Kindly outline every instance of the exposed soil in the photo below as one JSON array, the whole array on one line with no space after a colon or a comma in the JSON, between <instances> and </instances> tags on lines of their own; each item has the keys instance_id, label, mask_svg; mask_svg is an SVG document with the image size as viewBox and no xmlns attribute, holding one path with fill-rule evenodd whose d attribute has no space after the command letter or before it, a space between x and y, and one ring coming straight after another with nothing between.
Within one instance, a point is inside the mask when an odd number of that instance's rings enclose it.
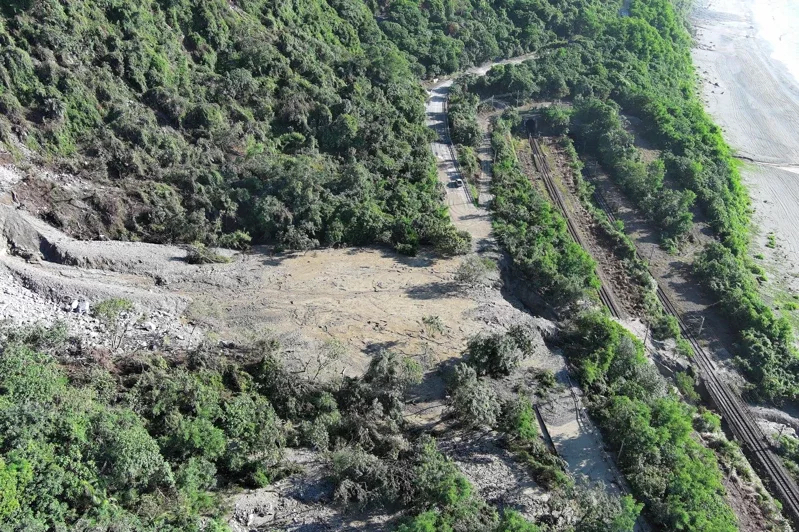
<instances>
[{"instance_id":1,"label":"exposed soil","mask_svg":"<svg viewBox=\"0 0 799 532\"><path fill-rule=\"evenodd\" d=\"M577 196L576 187L571 168L567 165L565 156L553 137L542 137L541 142L544 154L553 170L555 185L560 191L569 214L576 223L576 228L583 242L588 246L587 250L597 262L597 270L601 280L607 285L617 301L623 306L628 315L633 316L642 314L642 301L639 287L632 281L621 263L613 252L613 245L591 215L584 207ZM527 142L517 144L517 153L520 165L528 176L536 176L533 183L546 198L548 195L533 161L531 149Z\"/></svg>"},{"instance_id":2,"label":"exposed soil","mask_svg":"<svg viewBox=\"0 0 799 532\"><path fill-rule=\"evenodd\" d=\"M717 302L701 291L691 273L692 265L696 254L713 239L711 230L698 211L694 212L695 225L677 254L671 254L660 246L660 238L658 230L640 214L630 200L597 164L588 164L586 173L605 199L617 218L624 223L626 233L633 239L639 254L650 266L650 272L678 309L687 325L693 328L693 333L722 366L726 380L739 388L744 382L733 366L731 347L735 341L735 334L730 328L727 320L714 307Z\"/></svg>"}]
</instances>

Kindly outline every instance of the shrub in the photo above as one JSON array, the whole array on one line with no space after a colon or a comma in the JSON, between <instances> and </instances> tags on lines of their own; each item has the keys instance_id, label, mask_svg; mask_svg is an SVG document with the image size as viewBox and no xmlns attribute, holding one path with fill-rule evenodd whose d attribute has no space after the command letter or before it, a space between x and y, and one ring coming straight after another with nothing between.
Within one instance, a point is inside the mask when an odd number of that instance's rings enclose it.
<instances>
[{"instance_id":1,"label":"shrub","mask_svg":"<svg viewBox=\"0 0 799 532\"><path fill-rule=\"evenodd\" d=\"M487 336L477 336L470 339L467 345L466 362L475 369L478 375L488 375L492 377L498 377L510 375L519 365L521 361L526 355L519 347L511 334L495 333Z\"/></svg>"},{"instance_id":2,"label":"shrub","mask_svg":"<svg viewBox=\"0 0 799 532\"><path fill-rule=\"evenodd\" d=\"M492 377L498 377L510 375L519 365L521 361L532 354L534 349L534 337L526 327L519 325L512 325L506 333L496 333L488 335L479 335L472 338L468 341L466 355L466 362L476 370L479 375L488 375Z\"/></svg>"},{"instance_id":3,"label":"shrub","mask_svg":"<svg viewBox=\"0 0 799 532\"><path fill-rule=\"evenodd\" d=\"M455 505L468 499L472 494L472 486L451 460L445 457L439 452L433 439L429 437L423 437L417 445L417 465L414 472L417 502L425 506L433 506L446 507Z\"/></svg>"},{"instance_id":4,"label":"shrub","mask_svg":"<svg viewBox=\"0 0 799 532\"><path fill-rule=\"evenodd\" d=\"M698 431L711 433L721 431L721 418L717 415L702 407L700 407L698 413L694 419L694 428Z\"/></svg>"},{"instance_id":5,"label":"shrub","mask_svg":"<svg viewBox=\"0 0 799 532\"><path fill-rule=\"evenodd\" d=\"M694 377L687 372L678 372L674 374L675 381L679 390L686 399L694 403L698 402L700 398L699 394L695 391L696 382Z\"/></svg>"},{"instance_id":6,"label":"shrub","mask_svg":"<svg viewBox=\"0 0 799 532\"><path fill-rule=\"evenodd\" d=\"M371 502L382 502L395 501L401 497L407 497L412 484L407 471L397 464L383 460L356 447L343 449L333 453L331 460L333 478L337 485L335 492L335 498L343 502L354 502L362 506Z\"/></svg>"},{"instance_id":7,"label":"shrub","mask_svg":"<svg viewBox=\"0 0 799 532\"><path fill-rule=\"evenodd\" d=\"M525 443L530 442L537 439L539 435L537 418L532 404L528 398L520 396L515 400L506 405L503 415L503 430L509 434L513 438Z\"/></svg>"},{"instance_id":8,"label":"shrub","mask_svg":"<svg viewBox=\"0 0 799 532\"><path fill-rule=\"evenodd\" d=\"M130 314L134 309L133 303L127 299L121 298L114 298L106 300L100 301L93 306L92 311L93 315L98 319L111 334L111 348L115 349L119 348L131 323Z\"/></svg>"},{"instance_id":9,"label":"shrub","mask_svg":"<svg viewBox=\"0 0 799 532\"><path fill-rule=\"evenodd\" d=\"M65 322L57 321L52 325L48 326L40 324L36 324L24 327L17 327L0 324L0 341L4 338L6 343L10 345L18 344L27 346L34 350L53 354L63 348L67 341L69 333Z\"/></svg>"},{"instance_id":10,"label":"shrub","mask_svg":"<svg viewBox=\"0 0 799 532\"><path fill-rule=\"evenodd\" d=\"M538 383L539 389L537 393L541 392L541 393L545 394L554 388L557 384L557 380L555 375L552 370L545 370L539 371L536 375L536 379Z\"/></svg>"},{"instance_id":11,"label":"shrub","mask_svg":"<svg viewBox=\"0 0 799 532\"><path fill-rule=\"evenodd\" d=\"M203 264L228 263L232 261L230 258L224 255L215 252L201 243L195 243L187 249L186 262L190 264L202 265Z\"/></svg>"},{"instance_id":12,"label":"shrub","mask_svg":"<svg viewBox=\"0 0 799 532\"><path fill-rule=\"evenodd\" d=\"M600 287L593 260L569 235L564 219L549 202L544 199L519 167L510 131L510 124L500 119L496 124L492 137L492 146L495 157L493 167L492 192L495 196L492 204L494 229L498 239L508 252L515 265L543 298L556 307L569 306Z\"/></svg>"},{"instance_id":13,"label":"shrub","mask_svg":"<svg viewBox=\"0 0 799 532\"><path fill-rule=\"evenodd\" d=\"M739 361L745 373L755 386L756 393L761 397L773 399L796 397L799 393L799 360L793 346L794 336L792 328L785 318L775 316L769 306L765 304L757 292L755 280L743 260L721 244L716 243L707 245L694 263L694 270L708 290L719 299L719 307L737 328L740 339Z\"/></svg>"},{"instance_id":14,"label":"shrub","mask_svg":"<svg viewBox=\"0 0 799 532\"><path fill-rule=\"evenodd\" d=\"M428 436L423 436L417 444L414 473L414 486L416 487L415 504L425 510L408 524L401 526L398 530L409 532L428 530L438 531L443 530L493 530L497 525L497 512L475 493L470 483L458 469L452 461L441 454L436 447L435 441Z\"/></svg>"},{"instance_id":15,"label":"shrub","mask_svg":"<svg viewBox=\"0 0 799 532\"><path fill-rule=\"evenodd\" d=\"M569 131L570 119L570 114L569 109L561 105L552 105L543 109L542 116L543 126L554 136L566 135Z\"/></svg>"},{"instance_id":16,"label":"shrub","mask_svg":"<svg viewBox=\"0 0 799 532\"><path fill-rule=\"evenodd\" d=\"M466 426L474 428L484 426L494 426L500 414L501 407L496 394L489 384L482 380L478 379L474 369L461 363L455 369L455 377L453 381L451 396L451 405L458 419Z\"/></svg>"},{"instance_id":17,"label":"shrub","mask_svg":"<svg viewBox=\"0 0 799 532\"><path fill-rule=\"evenodd\" d=\"M457 282L469 285L476 285L485 283L490 273L497 269L496 263L490 259L474 254L465 257L460 263L456 271L455 278Z\"/></svg>"},{"instance_id":18,"label":"shrub","mask_svg":"<svg viewBox=\"0 0 799 532\"><path fill-rule=\"evenodd\" d=\"M534 524L526 520L517 512L513 510L506 510L503 514L499 525L496 532L540 532L541 528Z\"/></svg>"},{"instance_id":19,"label":"shrub","mask_svg":"<svg viewBox=\"0 0 799 532\"><path fill-rule=\"evenodd\" d=\"M586 389L598 400L592 407L608 443L620 453L618 461L639 500L643 501L654 522L672 528L679 525L686 529L699 530L688 524L701 522L720 530L734 530L736 526L734 514L725 502L721 475L715 456L692 437L693 408L662 391L663 380L642 355L641 345L617 323L596 312L579 317L569 336L565 351L571 360L582 368L581 379ZM659 460L664 456L670 456L668 461Z\"/></svg>"}]
</instances>

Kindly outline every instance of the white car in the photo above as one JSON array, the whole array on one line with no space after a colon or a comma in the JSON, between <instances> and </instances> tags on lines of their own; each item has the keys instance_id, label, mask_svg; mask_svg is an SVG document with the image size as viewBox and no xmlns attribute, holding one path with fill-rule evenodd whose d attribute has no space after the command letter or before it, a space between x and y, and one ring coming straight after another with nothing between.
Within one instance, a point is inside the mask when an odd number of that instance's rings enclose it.
<instances>
[{"instance_id":1,"label":"white car","mask_svg":"<svg viewBox=\"0 0 799 532\"><path fill-rule=\"evenodd\" d=\"M457 179L455 182L456 187L462 187L464 184L463 180L461 179Z\"/></svg>"}]
</instances>

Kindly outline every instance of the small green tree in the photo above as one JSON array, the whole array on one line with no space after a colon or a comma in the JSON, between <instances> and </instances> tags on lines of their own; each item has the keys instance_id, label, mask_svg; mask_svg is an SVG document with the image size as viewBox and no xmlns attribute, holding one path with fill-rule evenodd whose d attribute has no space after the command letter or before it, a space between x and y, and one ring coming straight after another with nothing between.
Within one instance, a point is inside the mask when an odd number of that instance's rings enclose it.
<instances>
[{"instance_id":1,"label":"small green tree","mask_svg":"<svg viewBox=\"0 0 799 532\"><path fill-rule=\"evenodd\" d=\"M457 417L464 425L474 428L482 426L494 426L497 422L501 409L496 393L488 383L477 378L477 374L473 368L464 364L460 364L455 369L454 385L451 400L451 405Z\"/></svg>"},{"instance_id":2,"label":"small green tree","mask_svg":"<svg viewBox=\"0 0 799 532\"><path fill-rule=\"evenodd\" d=\"M113 351L119 348L132 321L128 315L133 311L134 307L133 303L129 300L122 298L112 298L97 303L93 308L93 314L104 326L111 334L111 347Z\"/></svg>"},{"instance_id":3,"label":"small green tree","mask_svg":"<svg viewBox=\"0 0 799 532\"><path fill-rule=\"evenodd\" d=\"M553 135L566 135L569 129L570 119L571 119L569 110L565 106L559 105L551 105L542 112L543 124Z\"/></svg>"},{"instance_id":4,"label":"small green tree","mask_svg":"<svg viewBox=\"0 0 799 532\"><path fill-rule=\"evenodd\" d=\"M467 256L462 260L455 273L455 278L457 282L467 285L473 285L484 284L489 274L497 269L496 263L491 260L486 258L482 258L475 254Z\"/></svg>"},{"instance_id":5,"label":"small green tree","mask_svg":"<svg viewBox=\"0 0 799 532\"><path fill-rule=\"evenodd\" d=\"M525 354L518 346L513 336L506 334L497 333L487 336L477 336L468 341L466 356L467 363L474 368L479 375L488 375L492 377L508 376L512 371L518 367Z\"/></svg>"},{"instance_id":6,"label":"small green tree","mask_svg":"<svg viewBox=\"0 0 799 532\"><path fill-rule=\"evenodd\" d=\"M519 396L516 400L509 403L506 408L503 418L504 429L512 438L517 439L524 443L530 442L538 438L538 422L533 405L527 397Z\"/></svg>"},{"instance_id":7,"label":"small green tree","mask_svg":"<svg viewBox=\"0 0 799 532\"><path fill-rule=\"evenodd\" d=\"M429 315L422 318L422 320L424 331L427 336L434 337L438 334L444 334L444 325L440 317L438 316Z\"/></svg>"}]
</instances>

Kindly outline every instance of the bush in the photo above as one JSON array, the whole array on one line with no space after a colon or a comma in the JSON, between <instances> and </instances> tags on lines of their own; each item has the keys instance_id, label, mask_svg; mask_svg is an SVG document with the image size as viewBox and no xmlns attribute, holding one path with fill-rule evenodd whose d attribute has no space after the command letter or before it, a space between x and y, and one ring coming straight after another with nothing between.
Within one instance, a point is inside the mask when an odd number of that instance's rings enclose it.
<instances>
[{"instance_id":1,"label":"bush","mask_svg":"<svg viewBox=\"0 0 799 532\"><path fill-rule=\"evenodd\" d=\"M489 275L497 269L496 263L490 259L482 257L476 254L472 254L467 256L462 260L457 269L455 274L455 278L457 282L470 285L476 285L485 283Z\"/></svg>"},{"instance_id":2,"label":"bush","mask_svg":"<svg viewBox=\"0 0 799 532\"><path fill-rule=\"evenodd\" d=\"M617 106L612 103L606 103L594 98L576 100L572 119L576 136L609 172L612 178L617 181L639 206L661 229L661 237L664 242L671 240L679 240L689 231L694 223L690 209L696 196L692 190L680 191L664 188L663 183L665 171L665 163L659 160L647 165L642 162L640 154L634 145L634 137L625 130Z\"/></svg>"},{"instance_id":3,"label":"bush","mask_svg":"<svg viewBox=\"0 0 799 532\"><path fill-rule=\"evenodd\" d=\"M482 137L482 133L478 124L476 115L479 99L476 95L463 91L460 86L456 86L450 92L448 99L448 118L450 126L451 139L453 143L469 147L476 147Z\"/></svg>"},{"instance_id":4,"label":"bush","mask_svg":"<svg viewBox=\"0 0 799 532\"><path fill-rule=\"evenodd\" d=\"M496 394L489 384L479 378L472 368L460 363L455 369L455 374L451 388L451 405L457 417L464 425L474 428L485 426L494 426L499 418L501 407Z\"/></svg>"},{"instance_id":5,"label":"bush","mask_svg":"<svg viewBox=\"0 0 799 532\"><path fill-rule=\"evenodd\" d=\"M384 502L395 501L402 497L407 497L412 484L412 480L405 469L396 464L381 459L358 448L346 448L339 451L334 452L331 459L333 480L337 485L335 492L335 498L343 502L354 502L362 506L371 502Z\"/></svg>"},{"instance_id":6,"label":"bush","mask_svg":"<svg viewBox=\"0 0 799 532\"><path fill-rule=\"evenodd\" d=\"M555 136L565 135L569 132L570 118L570 112L567 107L560 105L551 105L543 110L542 115L543 127L547 129L549 133Z\"/></svg>"},{"instance_id":7,"label":"bush","mask_svg":"<svg viewBox=\"0 0 799 532\"><path fill-rule=\"evenodd\" d=\"M220 433L217 426L205 416L218 411L220 397L205 393L204 412L191 415L185 409L171 408L179 398L184 405L199 397L183 386L189 383L182 374L165 371L151 381L159 390L151 395L132 392L118 377L111 377L114 394L98 394L86 384L70 379L52 357L35 353L28 346L4 346L0 355L0 428L4 436L0 444L0 475L4 488L0 497L0 511L5 525L18 529L77 529L89 521L102 528L112 528L122 523L135 530L201 528L201 522L213 527L217 502L212 492L219 476L213 461L221 461L230 432ZM270 433L264 419L247 414L251 429L256 434ZM156 499L172 509L167 514L154 512L150 504ZM259 446L243 448L251 458L264 457ZM153 404L155 396L165 408L163 419L154 414L159 408ZM154 377L150 370L139 367L144 373L132 376L133 380ZM97 505L101 502L107 517L97 514ZM218 377L216 390L220 391L221 381ZM173 426L180 428L175 431L163 429ZM35 481L47 478L46 484Z\"/></svg>"},{"instance_id":8,"label":"bush","mask_svg":"<svg viewBox=\"0 0 799 532\"><path fill-rule=\"evenodd\" d=\"M525 443L531 442L539 437L538 422L533 406L529 399L525 397L520 396L515 400L506 405L503 415L503 430L508 433L511 437Z\"/></svg>"},{"instance_id":9,"label":"bush","mask_svg":"<svg viewBox=\"0 0 799 532\"><path fill-rule=\"evenodd\" d=\"M696 383L695 378L687 372L676 372L674 376L677 387L685 398L695 404L700 398L699 394L695 391Z\"/></svg>"},{"instance_id":10,"label":"bush","mask_svg":"<svg viewBox=\"0 0 799 532\"><path fill-rule=\"evenodd\" d=\"M460 168L464 175L464 177L468 182L473 183L480 174L481 170L480 163L477 158L474 148L469 146L458 146L457 149Z\"/></svg>"},{"instance_id":11,"label":"bush","mask_svg":"<svg viewBox=\"0 0 799 532\"><path fill-rule=\"evenodd\" d=\"M447 507L456 505L470 498L472 494L472 486L451 460L445 457L439 452L433 439L429 437L423 437L417 445L417 465L414 472L417 502L424 506L430 506Z\"/></svg>"},{"instance_id":12,"label":"bush","mask_svg":"<svg viewBox=\"0 0 799 532\"><path fill-rule=\"evenodd\" d=\"M496 532L540 532L541 528L534 524L526 520L517 512L513 510L506 510L503 514L499 525Z\"/></svg>"},{"instance_id":13,"label":"bush","mask_svg":"<svg viewBox=\"0 0 799 532\"><path fill-rule=\"evenodd\" d=\"M478 530L493 530L498 524L496 510L489 506L474 491L471 485L451 460L443 456L438 450L433 439L424 435L417 444L415 453L414 482L416 489L415 504L425 511L397 530L405 532L451 530L465 531Z\"/></svg>"},{"instance_id":14,"label":"bush","mask_svg":"<svg viewBox=\"0 0 799 532\"><path fill-rule=\"evenodd\" d=\"M106 330L110 332L111 336L111 349L117 349L120 347L126 333L131 324L131 314L135 307L132 302L123 298L113 298L106 300L100 301L93 306L92 313L104 326Z\"/></svg>"},{"instance_id":15,"label":"bush","mask_svg":"<svg viewBox=\"0 0 799 532\"><path fill-rule=\"evenodd\" d=\"M743 370L755 386L756 393L761 397L770 399L793 398L799 396L799 358L793 346L794 338L792 327L785 318L775 316L769 306L765 304L757 292L755 280L743 260L721 244L716 243L707 245L694 264L694 269L706 288L719 300L719 308L737 328L740 340L739 360Z\"/></svg>"},{"instance_id":16,"label":"bush","mask_svg":"<svg viewBox=\"0 0 799 532\"><path fill-rule=\"evenodd\" d=\"M520 349L514 337L509 334L496 333L486 336L475 336L468 341L466 355L466 362L475 369L478 375L487 375L493 377L500 377L510 375L519 365L522 359L529 354Z\"/></svg>"},{"instance_id":17,"label":"bush","mask_svg":"<svg viewBox=\"0 0 799 532\"><path fill-rule=\"evenodd\" d=\"M16 327L0 324L0 340L4 340L8 345L25 345L36 351L45 352L53 354L65 346L68 339L69 334L66 323L57 320L53 325L49 326L38 324L32 325L25 327Z\"/></svg>"},{"instance_id":18,"label":"bush","mask_svg":"<svg viewBox=\"0 0 799 532\"><path fill-rule=\"evenodd\" d=\"M196 243L188 248L185 261L190 264L200 265L205 264L212 264L227 263L232 262L230 258L224 255L215 252L201 243Z\"/></svg>"},{"instance_id":19,"label":"bush","mask_svg":"<svg viewBox=\"0 0 799 532\"><path fill-rule=\"evenodd\" d=\"M694 427L697 431L709 433L719 432L721 429L721 418L717 415L702 407L700 407L697 415L694 419Z\"/></svg>"}]
</instances>

